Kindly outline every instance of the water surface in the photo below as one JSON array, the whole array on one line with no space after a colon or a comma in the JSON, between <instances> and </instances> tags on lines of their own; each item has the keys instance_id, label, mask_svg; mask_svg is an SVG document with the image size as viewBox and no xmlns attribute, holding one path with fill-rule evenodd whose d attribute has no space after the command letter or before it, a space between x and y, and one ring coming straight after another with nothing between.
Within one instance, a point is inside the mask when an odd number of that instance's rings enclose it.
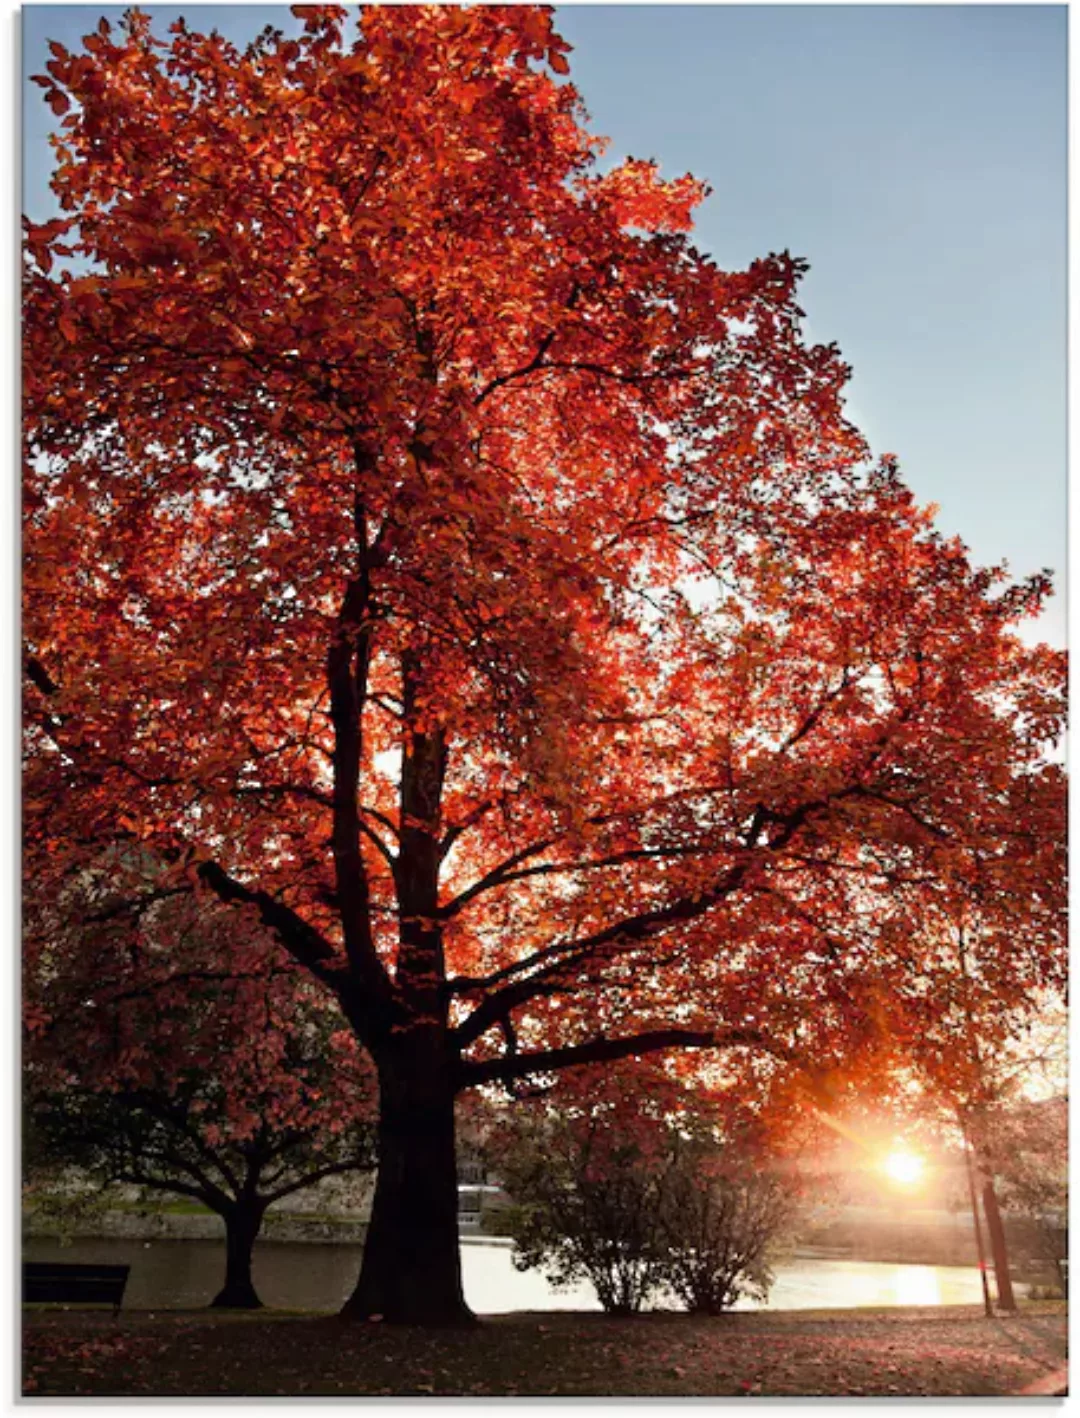
<instances>
[{"instance_id":1,"label":"water surface","mask_svg":"<svg viewBox=\"0 0 1080 1418\"><path fill-rule=\"evenodd\" d=\"M981 1282L976 1268L796 1258L778 1267L767 1309L843 1308L865 1306L974 1304L981 1302ZM128 1264L132 1267L124 1302L130 1308L192 1308L206 1305L223 1283L224 1243L209 1241L81 1239L68 1246L47 1238L32 1238L24 1244L25 1259ZM254 1280L263 1302L272 1307L321 1310L337 1309L349 1294L359 1273L361 1246L353 1245L264 1242L255 1247ZM601 1308L591 1285L586 1283L556 1292L539 1271L519 1272L512 1266L510 1245L496 1241L466 1240L461 1247L466 1300L478 1314L491 1314L522 1310L595 1310ZM737 1309L760 1308L752 1302L742 1301Z\"/></svg>"}]
</instances>

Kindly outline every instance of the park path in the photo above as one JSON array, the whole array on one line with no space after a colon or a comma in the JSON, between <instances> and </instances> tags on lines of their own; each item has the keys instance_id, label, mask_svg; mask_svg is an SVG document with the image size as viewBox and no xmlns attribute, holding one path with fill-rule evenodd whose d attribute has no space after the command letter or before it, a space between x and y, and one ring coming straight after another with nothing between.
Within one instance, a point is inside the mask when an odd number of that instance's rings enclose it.
<instances>
[{"instance_id":1,"label":"park path","mask_svg":"<svg viewBox=\"0 0 1080 1418\"><path fill-rule=\"evenodd\" d=\"M1057 1369L1019 1390L1016 1396L1027 1397L1068 1397L1068 1366Z\"/></svg>"},{"instance_id":2,"label":"park path","mask_svg":"<svg viewBox=\"0 0 1080 1418\"><path fill-rule=\"evenodd\" d=\"M995 1315L994 1321L1010 1345L1045 1370L1042 1375L1018 1390L1017 1396L1065 1397L1068 1392L1068 1368L1062 1353L1062 1337L1059 1324L1050 1316L1027 1316L1021 1321L1018 1317Z\"/></svg>"}]
</instances>

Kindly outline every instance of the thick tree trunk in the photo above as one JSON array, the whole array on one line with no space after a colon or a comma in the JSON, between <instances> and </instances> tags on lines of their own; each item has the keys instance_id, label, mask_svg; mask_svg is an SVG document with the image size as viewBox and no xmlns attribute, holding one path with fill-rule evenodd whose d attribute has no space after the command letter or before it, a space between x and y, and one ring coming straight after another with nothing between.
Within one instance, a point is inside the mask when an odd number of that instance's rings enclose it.
<instances>
[{"instance_id":1,"label":"thick tree trunk","mask_svg":"<svg viewBox=\"0 0 1080 1418\"><path fill-rule=\"evenodd\" d=\"M261 1227L263 1212L260 1207L241 1203L230 1208L224 1215L226 1230L226 1275L224 1287L212 1301L212 1307L221 1308L254 1309L263 1307L252 1282L252 1260L254 1243Z\"/></svg>"},{"instance_id":2,"label":"thick tree trunk","mask_svg":"<svg viewBox=\"0 0 1080 1418\"><path fill-rule=\"evenodd\" d=\"M1005 1233L992 1178L987 1175L983 1188L983 1203L993 1256L999 1308L1006 1311L1015 1311L1017 1307L1011 1281Z\"/></svg>"},{"instance_id":3,"label":"thick tree trunk","mask_svg":"<svg viewBox=\"0 0 1080 1418\"><path fill-rule=\"evenodd\" d=\"M391 1056L380 1060L379 1168L359 1283L341 1313L344 1318L424 1325L460 1325L475 1322L464 1300L460 1263L453 1090L443 1060L422 1043L406 1048L396 1045Z\"/></svg>"}]
</instances>

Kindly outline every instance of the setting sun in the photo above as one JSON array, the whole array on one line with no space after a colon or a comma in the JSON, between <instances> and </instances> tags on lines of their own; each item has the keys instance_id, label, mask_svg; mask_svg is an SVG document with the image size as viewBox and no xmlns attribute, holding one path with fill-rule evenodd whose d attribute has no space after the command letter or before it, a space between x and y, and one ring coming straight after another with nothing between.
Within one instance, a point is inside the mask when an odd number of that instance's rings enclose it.
<instances>
[{"instance_id":1,"label":"setting sun","mask_svg":"<svg viewBox=\"0 0 1080 1418\"><path fill-rule=\"evenodd\" d=\"M890 1152L884 1160L884 1168L890 1179L898 1183L909 1185L916 1183L922 1176L925 1166L924 1158L904 1149L897 1148Z\"/></svg>"}]
</instances>

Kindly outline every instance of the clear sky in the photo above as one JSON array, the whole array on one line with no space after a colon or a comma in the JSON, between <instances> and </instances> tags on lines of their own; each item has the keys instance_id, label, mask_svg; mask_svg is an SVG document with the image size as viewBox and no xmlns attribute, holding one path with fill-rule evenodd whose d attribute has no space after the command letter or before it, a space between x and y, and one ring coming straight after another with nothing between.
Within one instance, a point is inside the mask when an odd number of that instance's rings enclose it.
<instances>
[{"instance_id":1,"label":"clear sky","mask_svg":"<svg viewBox=\"0 0 1080 1418\"><path fill-rule=\"evenodd\" d=\"M556 25L574 46L570 70L599 131L613 140L609 157L655 157L670 176L689 170L715 188L701 212L695 240L723 266L738 267L769 251L787 248L811 262L801 301L813 339L837 342L855 371L849 409L877 452L894 452L919 498L939 503L941 530L962 535L979 561L1007 560L1017 576L1053 566L1062 590L1043 619L1042 635L1063 643L1066 549L1066 7L1041 5L777 6L558 5ZM122 6L28 6L22 11L26 75L42 70L50 37L72 45L104 14L118 19ZM242 40L268 23L293 28L287 6L143 6L163 27L178 14ZM26 87L24 206L38 220L47 213L50 115L36 88Z\"/></svg>"}]
</instances>

